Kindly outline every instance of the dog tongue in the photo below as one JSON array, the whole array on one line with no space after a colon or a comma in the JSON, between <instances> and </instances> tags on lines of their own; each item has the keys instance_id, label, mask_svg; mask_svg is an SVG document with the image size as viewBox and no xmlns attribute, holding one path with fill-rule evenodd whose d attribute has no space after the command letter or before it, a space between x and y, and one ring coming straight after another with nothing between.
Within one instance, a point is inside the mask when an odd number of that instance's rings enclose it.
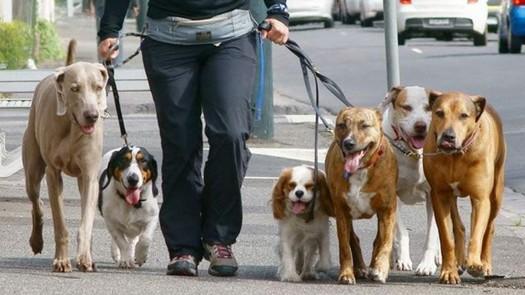
<instances>
[{"instance_id":1,"label":"dog tongue","mask_svg":"<svg viewBox=\"0 0 525 295\"><path fill-rule=\"evenodd\" d=\"M306 208L306 203L298 201L296 202L292 202L292 211L294 214L298 214L303 213L303 212Z\"/></svg>"},{"instance_id":2,"label":"dog tongue","mask_svg":"<svg viewBox=\"0 0 525 295\"><path fill-rule=\"evenodd\" d=\"M420 138L412 137L410 139L412 145L415 149L419 149L423 148L424 142L424 138Z\"/></svg>"},{"instance_id":3,"label":"dog tongue","mask_svg":"<svg viewBox=\"0 0 525 295\"><path fill-rule=\"evenodd\" d=\"M95 126L93 125L83 125L85 126L81 126L81 128L82 132L89 135L90 134L94 132Z\"/></svg>"},{"instance_id":4,"label":"dog tongue","mask_svg":"<svg viewBox=\"0 0 525 295\"><path fill-rule=\"evenodd\" d=\"M139 202L140 198L140 190L138 189L128 189L126 192L126 194L125 198L127 203L131 205L135 205Z\"/></svg>"},{"instance_id":5,"label":"dog tongue","mask_svg":"<svg viewBox=\"0 0 525 295\"><path fill-rule=\"evenodd\" d=\"M352 174L356 172L359 168L360 164L360 161L363 157L365 153L364 150L347 156L346 155L344 168L346 172Z\"/></svg>"}]
</instances>

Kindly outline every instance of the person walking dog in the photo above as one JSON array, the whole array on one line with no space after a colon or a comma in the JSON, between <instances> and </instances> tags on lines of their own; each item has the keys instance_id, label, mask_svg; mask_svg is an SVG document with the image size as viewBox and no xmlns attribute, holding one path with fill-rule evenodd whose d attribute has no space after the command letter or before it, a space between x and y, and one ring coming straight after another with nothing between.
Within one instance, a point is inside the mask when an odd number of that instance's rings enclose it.
<instances>
[{"instance_id":1,"label":"person walking dog","mask_svg":"<svg viewBox=\"0 0 525 295\"><path fill-rule=\"evenodd\" d=\"M252 121L251 97L255 79L256 65L256 37L255 24L248 10L249 0L150 0L148 10L145 31L147 35L141 46L143 61L155 105L162 146L162 180L163 202L160 213L161 229L168 249L170 260L166 274L196 276L198 263L204 258L210 261L209 274L219 276L231 276L236 274L238 265L231 248L241 230L242 220L241 187L251 154L246 145L250 133ZM113 0L107 2L98 34L100 38L99 54L106 59L117 56L118 52L110 50L116 43L130 0ZM260 33L264 37L282 46L288 39L288 15L286 0L264 0L268 8L266 21L271 24L271 29ZM201 115L204 114L205 130L209 145L209 152L202 176L203 145Z\"/></svg>"}]
</instances>

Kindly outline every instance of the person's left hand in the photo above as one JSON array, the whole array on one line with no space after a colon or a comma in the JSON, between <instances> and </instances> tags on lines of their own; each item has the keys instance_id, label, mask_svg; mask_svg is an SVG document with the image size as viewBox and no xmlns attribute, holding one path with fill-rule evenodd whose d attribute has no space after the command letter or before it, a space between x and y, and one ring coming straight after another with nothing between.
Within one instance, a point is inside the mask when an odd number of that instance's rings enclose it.
<instances>
[{"instance_id":1,"label":"person's left hand","mask_svg":"<svg viewBox=\"0 0 525 295\"><path fill-rule=\"evenodd\" d=\"M282 45L286 43L288 39L289 31L287 26L279 20L271 18L269 18L265 19L265 21L271 24L271 29L269 31L263 30L261 32L262 37L268 39L277 44Z\"/></svg>"}]
</instances>

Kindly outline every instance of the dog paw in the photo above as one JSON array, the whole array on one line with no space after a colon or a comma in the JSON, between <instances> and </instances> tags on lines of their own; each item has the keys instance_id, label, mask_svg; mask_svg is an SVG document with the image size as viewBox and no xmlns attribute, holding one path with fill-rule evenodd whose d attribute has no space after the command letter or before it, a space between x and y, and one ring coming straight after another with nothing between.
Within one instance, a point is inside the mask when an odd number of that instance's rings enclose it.
<instances>
[{"instance_id":1,"label":"dog paw","mask_svg":"<svg viewBox=\"0 0 525 295\"><path fill-rule=\"evenodd\" d=\"M118 267L122 269L134 269L135 267L135 263L132 258L128 260L120 260L118 263Z\"/></svg>"},{"instance_id":2,"label":"dog paw","mask_svg":"<svg viewBox=\"0 0 525 295\"><path fill-rule=\"evenodd\" d=\"M71 264L69 259L67 258L63 258L61 259L55 258L53 262L53 272L71 272L72 270Z\"/></svg>"},{"instance_id":3,"label":"dog paw","mask_svg":"<svg viewBox=\"0 0 525 295\"><path fill-rule=\"evenodd\" d=\"M147 257L147 253L141 254L143 253L136 253L135 258L135 264L140 267L141 266L146 263Z\"/></svg>"},{"instance_id":4,"label":"dog paw","mask_svg":"<svg viewBox=\"0 0 525 295\"><path fill-rule=\"evenodd\" d=\"M476 277L482 277L484 276L486 272L485 267L483 264L479 263L475 263L467 265L467 271L471 276Z\"/></svg>"},{"instance_id":5,"label":"dog paw","mask_svg":"<svg viewBox=\"0 0 525 295\"><path fill-rule=\"evenodd\" d=\"M301 278L297 273L291 272L285 272L279 276L279 279L283 282L301 282Z\"/></svg>"},{"instance_id":6,"label":"dog paw","mask_svg":"<svg viewBox=\"0 0 525 295\"><path fill-rule=\"evenodd\" d=\"M343 272L339 275L338 282L341 284L354 285L356 282L356 280L353 272L351 270L350 272L346 271L347 272Z\"/></svg>"},{"instance_id":7,"label":"dog paw","mask_svg":"<svg viewBox=\"0 0 525 295\"><path fill-rule=\"evenodd\" d=\"M368 273L368 269L367 267L363 267L361 268L354 268L354 273L356 278L363 279L367 278Z\"/></svg>"},{"instance_id":8,"label":"dog paw","mask_svg":"<svg viewBox=\"0 0 525 295\"><path fill-rule=\"evenodd\" d=\"M39 233L33 231L30 238L29 243L33 252L35 255L41 253L43 248L43 239L41 230Z\"/></svg>"},{"instance_id":9,"label":"dog paw","mask_svg":"<svg viewBox=\"0 0 525 295\"><path fill-rule=\"evenodd\" d=\"M457 270L453 269L443 269L441 270L440 279L440 283L447 284L459 284L461 281L458 273Z\"/></svg>"},{"instance_id":10,"label":"dog paw","mask_svg":"<svg viewBox=\"0 0 525 295\"><path fill-rule=\"evenodd\" d=\"M368 278L374 281L380 282L381 283L385 283L388 276L388 275L387 271L382 271L378 269L374 268L371 268L368 273Z\"/></svg>"},{"instance_id":11,"label":"dog paw","mask_svg":"<svg viewBox=\"0 0 525 295\"><path fill-rule=\"evenodd\" d=\"M90 256L88 255L79 255L77 258L76 265L79 270L83 272L93 272L95 269L94 264Z\"/></svg>"},{"instance_id":12,"label":"dog paw","mask_svg":"<svg viewBox=\"0 0 525 295\"><path fill-rule=\"evenodd\" d=\"M424 255L423 259L418 266L416 270L416 275L421 276L428 276L432 275L436 272L437 268L436 261L435 257L432 257L432 255Z\"/></svg>"},{"instance_id":13,"label":"dog paw","mask_svg":"<svg viewBox=\"0 0 525 295\"><path fill-rule=\"evenodd\" d=\"M313 280L317 280L319 279L319 275L314 271L309 271L311 272L306 272L301 274L300 276L303 281Z\"/></svg>"},{"instance_id":14,"label":"dog paw","mask_svg":"<svg viewBox=\"0 0 525 295\"><path fill-rule=\"evenodd\" d=\"M412 262L410 258L401 258L396 260L395 265L396 269L402 271L411 271L412 269Z\"/></svg>"},{"instance_id":15,"label":"dog paw","mask_svg":"<svg viewBox=\"0 0 525 295\"><path fill-rule=\"evenodd\" d=\"M315 267L315 270L318 272L322 272L327 273L331 266L331 264L328 260L328 262L323 262L319 261Z\"/></svg>"}]
</instances>

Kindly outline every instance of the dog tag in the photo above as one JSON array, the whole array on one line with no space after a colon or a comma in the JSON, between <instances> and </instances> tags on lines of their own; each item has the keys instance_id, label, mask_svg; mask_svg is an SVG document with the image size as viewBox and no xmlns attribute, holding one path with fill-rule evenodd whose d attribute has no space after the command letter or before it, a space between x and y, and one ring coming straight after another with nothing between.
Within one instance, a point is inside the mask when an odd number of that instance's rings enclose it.
<instances>
[{"instance_id":1,"label":"dog tag","mask_svg":"<svg viewBox=\"0 0 525 295\"><path fill-rule=\"evenodd\" d=\"M210 31L206 31L204 32L197 32L196 35L196 41L202 42L206 42L211 40L211 33Z\"/></svg>"}]
</instances>

